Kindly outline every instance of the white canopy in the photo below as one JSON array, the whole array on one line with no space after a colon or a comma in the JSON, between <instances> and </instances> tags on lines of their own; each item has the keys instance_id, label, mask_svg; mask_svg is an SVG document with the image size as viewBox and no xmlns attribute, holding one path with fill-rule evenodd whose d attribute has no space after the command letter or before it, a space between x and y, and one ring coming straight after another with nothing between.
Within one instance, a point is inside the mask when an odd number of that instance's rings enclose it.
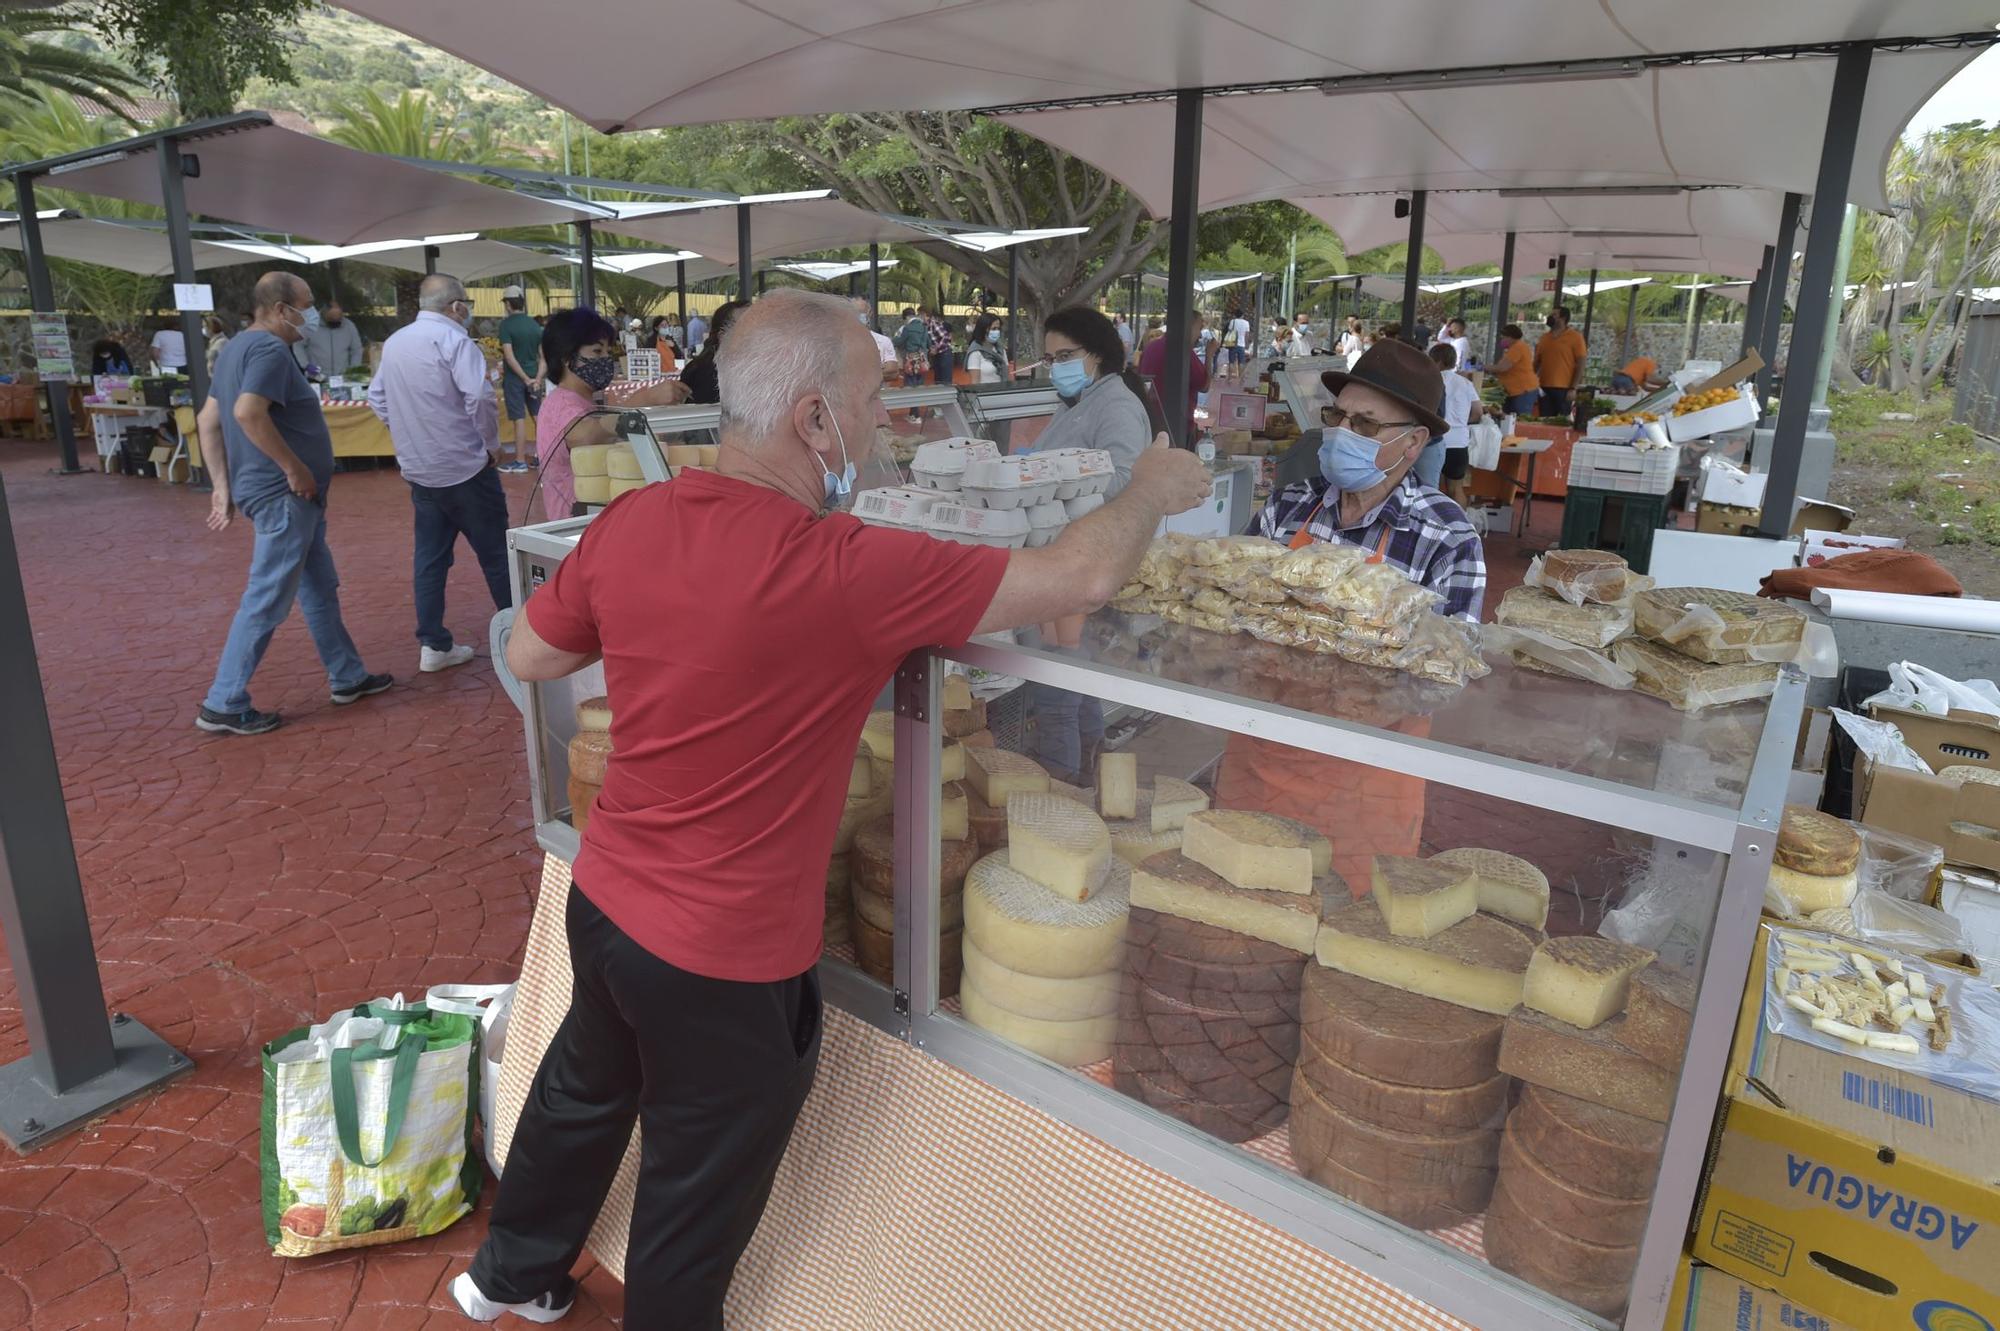
<instances>
[{"instance_id":1,"label":"white canopy","mask_svg":"<svg viewBox=\"0 0 2000 1331\"><path fill-rule=\"evenodd\" d=\"M788 261L771 264L773 268L824 283L833 281L869 270L872 264L866 260L856 261ZM894 259L882 259L878 267L885 270L897 266L898 261Z\"/></svg>"},{"instance_id":2,"label":"white canopy","mask_svg":"<svg viewBox=\"0 0 2000 1331\"><path fill-rule=\"evenodd\" d=\"M65 215L61 210L37 210L43 251L49 257L80 261L142 275L165 277L175 272L168 237L164 231L114 220ZM197 270L253 262L257 256L243 253L237 243L194 239L191 248ZM22 242L16 213L0 214L0 248L20 251ZM272 245L277 257L301 262L298 251Z\"/></svg>"},{"instance_id":3,"label":"white canopy","mask_svg":"<svg viewBox=\"0 0 2000 1331\"><path fill-rule=\"evenodd\" d=\"M738 202L751 204L752 260L779 258L872 243L936 241L938 233L846 203L825 190L801 194L745 196ZM737 258L737 203L692 202L644 206L646 212L599 224L598 230L692 251L733 265Z\"/></svg>"},{"instance_id":4,"label":"white canopy","mask_svg":"<svg viewBox=\"0 0 2000 1331\"><path fill-rule=\"evenodd\" d=\"M976 232L953 232L942 237L953 245L961 248L985 252L1053 238L1086 233L1089 227L1066 227Z\"/></svg>"},{"instance_id":5,"label":"white canopy","mask_svg":"<svg viewBox=\"0 0 2000 1331\"><path fill-rule=\"evenodd\" d=\"M1193 285L1196 294L1202 295L1240 283L1253 280L1265 276L1260 272L1253 273L1196 275ZM1141 279L1146 286L1163 289L1168 285L1168 277L1155 273L1145 273Z\"/></svg>"},{"instance_id":6,"label":"white canopy","mask_svg":"<svg viewBox=\"0 0 2000 1331\"><path fill-rule=\"evenodd\" d=\"M1600 293L1651 284L1651 279L1644 277L1633 277L1629 278L1610 278L1600 279L1593 284L1588 278L1583 282L1566 284L1563 289L1564 295L1571 297L1587 297L1595 292Z\"/></svg>"},{"instance_id":7,"label":"white canopy","mask_svg":"<svg viewBox=\"0 0 2000 1331\"><path fill-rule=\"evenodd\" d=\"M202 173L183 182L189 212L227 219L263 230L306 236L339 245L433 233L566 223L596 214L558 202L495 187L361 151L273 124L255 124L185 144L184 150L198 157ZM47 186L149 203L160 202L159 166L154 145L108 152L104 158L57 169L44 179Z\"/></svg>"},{"instance_id":8,"label":"white canopy","mask_svg":"<svg viewBox=\"0 0 2000 1331\"><path fill-rule=\"evenodd\" d=\"M1400 0L1389 22L1377 0L1096 0L1081 8L1070 0L598 0L562 11L559 41L530 0L338 0L342 5L493 71L605 131L840 111L965 109L1051 99L1464 66L1642 56L1660 52L1989 31L1995 17L1989 0L1677 0L1524 1L1472 7L1459 0ZM1528 151L1557 146L1558 128L1589 137L1590 118L1540 116L1490 88L1484 95L1497 131L1514 135ZM1369 141L1367 134L1326 132L1336 115L1319 102L1309 122L1328 153ZM1171 140L1171 117L1152 106L1139 112L1146 134L1127 140L1128 149ZM1771 138L1760 114L1725 124L1730 145L1754 148ZM1547 175L1568 169L1562 152L1539 153ZM1628 150L1644 155L1658 146L1650 134L1627 139ZM1766 105L1778 111L1789 95L1774 87ZM1823 122L1827 99L1822 92L1808 111ZM1740 77L1753 85L1767 72L1761 68Z\"/></svg>"},{"instance_id":9,"label":"white canopy","mask_svg":"<svg viewBox=\"0 0 2000 1331\"><path fill-rule=\"evenodd\" d=\"M634 276L657 285L676 283L680 272L679 265L685 263L685 279L690 283L710 280L736 271L734 264L708 259L692 250L670 251L600 251L594 251L593 266L602 271ZM562 258L572 265L580 264L580 256L567 252Z\"/></svg>"},{"instance_id":10,"label":"white canopy","mask_svg":"<svg viewBox=\"0 0 2000 1331\"><path fill-rule=\"evenodd\" d=\"M1720 297L1739 304L1747 304L1751 288L1754 284L1747 280L1716 283L1697 283L1677 284L1675 289L1695 292L1706 291L1711 298Z\"/></svg>"},{"instance_id":11,"label":"white canopy","mask_svg":"<svg viewBox=\"0 0 2000 1331\"><path fill-rule=\"evenodd\" d=\"M456 233L426 237L385 240L344 246L311 244L280 245L275 243L244 241L216 241L215 245L237 251L245 257L236 261L245 263L257 258L319 264L347 258L414 272L426 272L426 247L437 247L436 270L455 276L467 283L497 276L561 266L565 261L561 256L488 238L475 233Z\"/></svg>"},{"instance_id":12,"label":"white canopy","mask_svg":"<svg viewBox=\"0 0 2000 1331\"><path fill-rule=\"evenodd\" d=\"M1391 301L1400 299L1405 288L1402 274L1360 274L1313 279L1308 285L1336 283L1355 286L1375 299ZM1497 287L1501 280L1499 275L1423 278L1417 283L1421 292L1433 295L1453 294L1461 291ZM1545 296L1540 279L1516 275L1512 285L1510 304L1525 304ZM1490 299L1492 292L1481 290L1481 297Z\"/></svg>"}]
</instances>

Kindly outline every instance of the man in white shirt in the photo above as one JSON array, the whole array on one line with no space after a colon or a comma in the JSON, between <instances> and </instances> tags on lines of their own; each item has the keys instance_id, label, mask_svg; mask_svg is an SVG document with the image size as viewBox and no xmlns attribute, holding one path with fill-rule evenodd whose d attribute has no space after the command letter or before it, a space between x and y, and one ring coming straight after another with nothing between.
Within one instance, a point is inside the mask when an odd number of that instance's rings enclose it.
<instances>
[{"instance_id":1,"label":"man in white shirt","mask_svg":"<svg viewBox=\"0 0 2000 1331\"><path fill-rule=\"evenodd\" d=\"M1249 343L1252 335L1250 322L1239 310L1230 318L1226 343L1230 368L1229 376L1240 381L1248 354Z\"/></svg>"},{"instance_id":2,"label":"man in white shirt","mask_svg":"<svg viewBox=\"0 0 2000 1331\"><path fill-rule=\"evenodd\" d=\"M862 297L852 297L851 302L856 308L858 318L873 340L883 364L883 377L885 382L894 383L900 376L900 359L894 342L887 336L882 334L872 326L868 301Z\"/></svg>"},{"instance_id":3,"label":"man in white shirt","mask_svg":"<svg viewBox=\"0 0 2000 1331\"><path fill-rule=\"evenodd\" d=\"M1441 490L1463 506L1469 465L1469 426L1485 417L1483 404L1469 377L1459 372L1457 354L1448 340L1440 340L1427 353L1438 367L1442 376L1443 398L1439 413L1450 427L1442 438L1431 441L1419 455L1414 469L1425 485Z\"/></svg>"},{"instance_id":4,"label":"man in white shirt","mask_svg":"<svg viewBox=\"0 0 2000 1331\"><path fill-rule=\"evenodd\" d=\"M1471 349L1463 319L1451 318L1438 333L1435 345L1450 345L1456 357L1455 365L1461 370L1469 368L1472 363Z\"/></svg>"},{"instance_id":5,"label":"man in white shirt","mask_svg":"<svg viewBox=\"0 0 2000 1331\"><path fill-rule=\"evenodd\" d=\"M186 374L187 356L184 335L176 320L164 321L150 341L150 353L156 373L182 375Z\"/></svg>"},{"instance_id":6,"label":"man in white shirt","mask_svg":"<svg viewBox=\"0 0 2000 1331\"><path fill-rule=\"evenodd\" d=\"M1116 331L1129 359L1132 351L1134 334L1131 325L1122 314L1115 317L1114 324Z\"/></svg>"},{"instance_id":7,"label":"man in white shirt","mask_svg":"<svg viewBox=\"0 0 2000 1331\"><path fill-rule=\"evenodd\" d=\"M498 472L498 408L483 353L466 331L472 308L461 282L448 274L435 274L422 279L417 319L388 338L369 390L369 405L389 428L399 465L411 491L415 527L413 582L421 670L431 673L466 663L475 655L471 644L456 644L444 623L445 587L457 538L462 534L477 556L497 610L509 608L512 599L506 555L507 503Z\"/></svg>"}]
</instances>

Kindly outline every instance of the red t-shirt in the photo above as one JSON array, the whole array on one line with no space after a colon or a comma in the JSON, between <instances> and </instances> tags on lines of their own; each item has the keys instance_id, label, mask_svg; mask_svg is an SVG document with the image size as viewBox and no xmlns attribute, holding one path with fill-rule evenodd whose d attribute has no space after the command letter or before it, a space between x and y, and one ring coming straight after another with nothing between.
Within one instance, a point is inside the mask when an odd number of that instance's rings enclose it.
<instances>
[{"instance_id":1,"label":"red t-shirt","mask_svg":"<svg viewBox=\"0 0 2000 1331\"><path fill-rule=\"evenodd\" d=\"M948 544L917 533L868 527L845 513L819 517L782 493L710 472L689 472L618 499L587 527L579 544L525 608L536 633L559 650L602 652L613 717L613 755L574 868L576 886L631 938L673 966L716 979L765 982L794 977L815 963L821 948L826 870L865 716L903 658L920 647L961 645L989 606L1008 562L1005 550Z\"/></svg>"}]
</instances>

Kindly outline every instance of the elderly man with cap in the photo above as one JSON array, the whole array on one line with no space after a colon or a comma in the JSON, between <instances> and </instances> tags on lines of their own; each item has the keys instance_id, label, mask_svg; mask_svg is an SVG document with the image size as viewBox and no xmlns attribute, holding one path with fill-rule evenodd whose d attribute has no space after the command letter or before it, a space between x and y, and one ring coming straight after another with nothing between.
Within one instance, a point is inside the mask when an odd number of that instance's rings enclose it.
<instances>
[{"instance_id":1,"label":"elderly man with cap","mask_svg":"<svg viewBox=\"0 0 2000 1331\"><path fill-rule=\"evenodd\" d=\"M497 331L504 364L502 386L505 408L505 436L500 440L503 453L511 452L511 459L501 465L500 470L518 474L533 470L526 453L527 428L523 423L538 413L547 373L539 351L544 328L525 312L524 290L520 285L508 285L503 292L503 303L507 312Z\"/></svg>"},{"instance_id":2,"label":"elderly man with cap","mask_svg":"<svg viewBox=\"0 0 2000 1331\"><path fill-rule=\"evenodd\" d=\"M1427 355L1404 341L1384 337L1368 348L1347 372L1329 371L1320 376L1335 400L1323 409L1318 474L1275 492L1256 521L1255 533L1301 548L1316 543L1345 543L1367 550L1371 562L1386 563L1442 597L1436 613L1478 621L1487 575L1480 538L1459 505L1418 478L1414 465L1428 442L1450 428L1440 412L1445 390L1440 369ZM1238 735L1229 739L1217 783L1217 805L1271 811L1311 824L1333 841L1336 869L1358 893L1369 890L1369 860L1377 854L1412 855L1420 848L1425 786L1420 778ZM1405 733L1427 733L1427 719L1416 718L1392 727Z\"/></svg>"}]
</instances>

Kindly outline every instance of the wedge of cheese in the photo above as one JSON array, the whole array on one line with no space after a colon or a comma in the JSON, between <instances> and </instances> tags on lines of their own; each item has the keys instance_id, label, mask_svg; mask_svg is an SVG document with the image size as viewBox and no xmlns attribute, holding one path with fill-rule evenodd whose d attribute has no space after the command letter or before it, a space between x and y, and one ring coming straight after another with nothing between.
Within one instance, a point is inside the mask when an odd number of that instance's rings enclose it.
<instances>
[{"instance_id":1,"label":"wedge of cheese","mask_svg":"<svg viewBox=\"0 0 2000 1331\"><path fill-rule=\"evenodd\" d=\"M1428 939L1400 937L1392 934L1373 901L1358 901L1333 911L1321 922L1314 953L1321 964L1359 977L1482 1012L1506 1015L1521 1003L1524 976L1535 949L1535 941L1514 925L1476 914Z\"/></svg>"},{"instance_id":2,"label":"wedge of cheese","mask_svg":"<svg viewBox=\"0 0 2000 1331\"><path fill-rule=\"evenodd\" d=\"M1198 788L1187 782L1167 776L1155 776L1151 798L1150 815L1152 831L1159 832L1181 829L1190 815L1210 808L1209 797Z\"/></svg>"},{"instance_id":3,"label":"wedge of cheese","mask_svg":"<svg viewBox=\"0 0 2000 1331\"><path fill-rule=\"evenodd\" d=\"M961 674L952 673L944 676L940 685L942 707L949 710L967 710L973 706L973 697L967 677Z\"/></svg>"},{"instance_id":4,"label":"wedge of cheese","mask_svg":"<svg viewBox=\"0 0 2000 1331\"><path fill-rule=\"evenodd\" d=\"M1471 869L1477 877L1478 909L1539 929L1545 926L1549 907L1550 889L1547 877L1529 861L1500 851L1478 848L1459 848L1432 856L1434 862Z\"/></svg>"},{"instance_id":5,"label":"wedge of cheese","mask_svg":"<svg viewBox=\"0 0 2000 1331\"><path fill-rule=\"evenodd\" d=\"M1208 810L1189 815L1184 825L1182 853L1191 860L1210 869L1238 888L1270 890L1309 896L1313 891L1313 853L1296 831L1250 812L1227 810Z\"/></svg>"},{"instance_id":6,"label":"wedge of cheese","mask_svg":"<svg viewBox=\"0 0 2000 1331\"><path fill-rule=\"evenodd\" d=\"M1100 814L1107 819L1129 819L1137 816L1138 789L1137 756L1131 753L1102 753L1098 761L1098 805Z\"/></svg>"},{"instance_id":7,"label":"wedge of cheese","mask_svg":"<svg viewBox=\"0 0 2000 1331\"><path fill-rule=\"evenodd\" d=\"M1102 819L1085 806L1054 793L1023 793L1010 796L1006 805L1011 866L1069 902L1083 902L1097 892L1108 876L1113 857L1109 835Z\"/></svg>"},{"instance_id":8,"label":"wedge of cheese","mask_svg":"<svg viewBox=\"0 0 2000 1331\"><path fill-rule=\"evenodd\" d=\"M1478 908L1476 875L1468 869L1407 856L1375 856L1372 863L1372 886L1374 898L1391 933L1402 937L1431 938L1474 914Z\"/></svg>"},{"instance_id":9,"label":"wedge of cheese","mask_svg":"<svg viewBox=\"0 0 2000 1331\"><path fill-rule=\"evenodd\" d=\"M1169 851L1179 851L1183 837L1179 830L1154 831L1145 819L1106 821L1114 853L1131 865L1136 866L1155 855Z\"/></svg>"},{"instance_id":10,"label":"wedge of cheese","mask_svg":"<svg viewBox=\"0 0 2000 1331\"><path fill-rule=\"evenodd\" d=\"M1311 954L1318 931L1325 897L1320 893L1309 895L1240 887L1181 853L1167 852L1150 858L1131 870L1131 892L1134 905L1277 944L1306 956Z\"/></svg>"},{"instance_id":11,"label":"wedge of cheese","mask_svg":"<svg viewBox=\"0 0 2000 1331\"><path fill-rule=\"evenodd\" d=\"M960 753L965 764L964 777L973 792L995 810L1005 809L1010 797L1016 794L1047 793L1050 789L1050 777L1040 765L1021 754L998 748L961 748Z\"/></svg>"},{"instance_id":12,"label":"wedge of cheese","mask_svg":"<svg viewBox=\"0 0 2000 1331\"><path fill-rule=\"evenodd\" d=\"M578 732L588 732L609 733L612 722L612 714L608 697L598 696L577 702L575 712Z\"/></svg>"},{"instance_id":13,"label":"wedge of cheese","mask_svg":"<svg viewBox=\"0 0 2000 1331\"><path fill-rule=\"evenodd\" d=\"M1086 902L1067 902L1012 867L1009 850L1003 849L978 860L967 874L964 887L965 935L989 958L1014 970L1062 979L1094 975L1120 966L1130 907L1131 870L1115 860L1103 887Z\"/></svg>"},{"instance_id":14,"label":"wedge of cheese","mask_svg":"<svg viewBox=\"0 0 2000 1331\"><path fill-rule=\"evenodd\" d=\"M874 760L865 745L858 748L852 764L847 794L848 798L864 798L872 794L874 782Z\"/></svg>"},{"instance_id":15,"label":"wedge of cheese","mask_svg":"<svg viewBox=\"0 0 2000 1331\"><path fill-rule=\"evenodd\" d=\"M892 763L894 759L895 714L891 711L876 711L870 713L864 725L861 740L875 758Z\"/></svg>"},{"instance_id":16,"label":"wedge of cheese","mask_svg":"<svg viewBox=\"0 0 2000 1331\"><path fill-rule=\"evenodd\" d=\"M1624 1012L1632 976L1653 961L1656 953L1619 940L1595 935L1550 938L1539 946L1526 971L1523 1001L1530 1008L1582 1029L1591 1029Z\"/></svg>"},{"instance_id":17,"label":"wedge of cheese","mask_svg":"<svg viewBox=\"0 0 2000 1331\"><path fill-rule=\"evenodd\" d=\"M953 782L945 785L941 791L939 804L940 834L941 840L962 842L970 839L969 818L969 803L962 783Z\"/></svg>"}]
</instances>

